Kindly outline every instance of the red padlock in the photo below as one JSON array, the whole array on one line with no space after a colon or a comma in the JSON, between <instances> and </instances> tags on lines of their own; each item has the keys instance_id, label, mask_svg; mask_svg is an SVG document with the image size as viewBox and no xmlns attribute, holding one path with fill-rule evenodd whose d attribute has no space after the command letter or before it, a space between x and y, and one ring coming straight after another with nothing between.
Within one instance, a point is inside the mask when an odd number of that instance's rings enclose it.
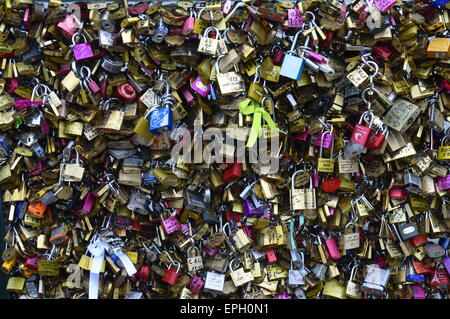
<instances>
[{"instance_id":1,"label":"red padlock","mask_svg":"<svg viewBox=\"0 0 450 319\"><path fill-rule=\"evenodd\" d=\"M447 288L449 284L449 279L446 268L436 268L430 278L430 287L433 289L447 289Z\"/></svg>"},{"instance_id":2,"label":"red padlock","mask_svg":"<svg viewBox=\"0 0 450 319\"><path fill-rule=\"evenodd\" d=\"M136 275L138 277L139 281L146 282L148 282L149 278L150 269L150 265L146 264L143 264L140 268Z\"/></svg>"},{"instance_id":3,"label":"red padlock","mask_svg":"<svg viewBox=\"0 0 450 319\"><path fill-rule=\"evenodd\" d=\"M227 182L230 182L237 179L237 178L241 177L242 171L242 164L237 162L235 162L229 167L225 170L223 176L223 180Z\"/></svg>"},{"instance_id":4,"label":"red padlock","mask_svg":"<svg viewBox=\"0 0 450 319\"><path fill-rule=\"evenodd\" d=\"M338 178L333 178L329 179L326 179L322 182L321 187L321 189L325 192L330 193L334 192L338 190L341 184L341 180Z\"/></svg>"},{"instance_id":5,"label":"red padlock","mask_svg":"<svg viewBox=\"0 0 450 319\"><path fill-rule=\"evenodd\" d=\"M169 269L165 269L164 272L165 274L163 278L162 276L162 281L163 281L171 285L174 285L176 282L179 276L179 272L181 265L181 264L177 262L173 264L178 264L176 269L174 272L174 267L171 267L172 264L169 265Z\"/></svg>"},{"instance_id":6,"label":"red padlock","mask_svg":"<svg viewBox=\"0 0 450 319\"><path fill-rule=\"evenodd\" d=\"M360 145L365 146L366 143L370 133L374 117L372 112L368 111L364 112L363 112L358 123L355 126L353 130L352 134L350 138L350 141ZM368 115L370 119L369 122L369 126L366 126L362 125L363 120L367 120L364 118Z\"/></svg>"},{"instance_id":7,"label":"red padlock","mask_svg":"<svg viewBox=\"0 0 450 319\"><path fill-rule=\"evenodd\" d=\"M24 266L29 269L36 270L38 269L38 261L41 260L41 257L37 256L30 256L32 257L28 257L25 259Z\"/></svg>"},{"instance_id":8,"label":"red padlock","mask_svg":"<svg viewBox=\"0 0 450 319\"><path fill-rule=\"evenodd\" d=\"M427 235L419 235L414 237L409 240L410 244L414 247L417 247L426 244L428 242L428 238Z\"/></svg>"},{"instance_id":9,"label":"red padlock","mask_svg":"<svg viewBox=\"0 0 450 319\"><path fill-rule=\"evenodd\" d=\"M123 102L127 104L131 103L133 101L137 98L137 94L135 89L132 85L128 83L120 84L117 88L117 97Z\"/></svg>"},{"instance_id":10,"label":"red padlock","mask_svg":"<svg viewBox=\"0 0 450 319\"><path fill-rule=\"evenodd\" d=\"M387 136L388 132L388 130L386 126L385 125L380 133L376 133L372 131L366 143L366 148L369 149L373 149L377 148L381 146L384 140Z\"/></svg>"}]
</instances>

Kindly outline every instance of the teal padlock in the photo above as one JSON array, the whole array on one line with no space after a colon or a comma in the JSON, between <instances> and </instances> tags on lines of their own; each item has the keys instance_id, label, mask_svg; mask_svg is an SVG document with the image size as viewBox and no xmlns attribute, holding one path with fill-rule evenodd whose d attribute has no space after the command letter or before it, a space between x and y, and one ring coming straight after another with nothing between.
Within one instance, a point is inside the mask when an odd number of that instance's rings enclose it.
<instances>
[{"instance_id":1,"label":"teal padlock","mask_svg":"<svg viewBox=\"0 0 450 319\"><path fill-rule=\"evenodd\" d=\"M305 66L305 61L302 55L297 54L295 50L298 36L302 31L298 31L295 36L290 50L286 52L283 62L281 66L280 75L291 79L298 80L300 79L304 70ZM309 35L306 40L305 47L309 40Z\"/></svg>"}]
</instances>

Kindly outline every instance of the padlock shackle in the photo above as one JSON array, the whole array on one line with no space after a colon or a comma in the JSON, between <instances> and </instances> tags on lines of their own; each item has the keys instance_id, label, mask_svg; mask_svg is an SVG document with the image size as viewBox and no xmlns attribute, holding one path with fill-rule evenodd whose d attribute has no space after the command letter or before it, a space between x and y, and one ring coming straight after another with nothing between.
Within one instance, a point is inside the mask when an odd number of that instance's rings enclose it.
<instances>
[{"instance_id":1,"label":"padlock shackle","mask_svg":"<svg viewBox=\"0 0 450 319\"><path fill-rule=\"evenodd\" d=\"M300 173L305 172L305 170L296 170L298 171L294 172L291 178L291 189L295 189L295 179L296 175L298 175Z\"/></svg>"}]
</instances>

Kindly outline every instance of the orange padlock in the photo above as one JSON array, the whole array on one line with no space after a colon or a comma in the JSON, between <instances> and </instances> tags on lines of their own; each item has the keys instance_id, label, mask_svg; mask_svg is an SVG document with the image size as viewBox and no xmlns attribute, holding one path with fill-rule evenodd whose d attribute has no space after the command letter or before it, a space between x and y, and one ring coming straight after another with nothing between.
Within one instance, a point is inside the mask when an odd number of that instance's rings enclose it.
<instances>
[{"instance_id":1,"label":"orange padlock","mask_svg":"<svg viewBox=\"0 0 450 319\"><path fill-rule=\"evenodd\" d=\"M46 205L39 201L34 201L28 205L28 211L36 217L38 218L42 218L47 207Z\"/></svg>"}]
</instances>

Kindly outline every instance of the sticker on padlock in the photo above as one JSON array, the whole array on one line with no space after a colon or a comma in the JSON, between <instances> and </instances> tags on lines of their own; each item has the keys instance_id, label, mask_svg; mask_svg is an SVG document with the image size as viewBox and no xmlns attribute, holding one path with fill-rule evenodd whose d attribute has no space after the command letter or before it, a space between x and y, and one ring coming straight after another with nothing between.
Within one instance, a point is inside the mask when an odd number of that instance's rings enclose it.
<instances>
[{"instance_id":1,"label":"sticker on padlock","mask_svg":"<svg viewBox=\"0 0 450 319\"><path fill-rule=\"evenodd\" d=\"M94 54L92 50L91 44L87 42L86 37L82 34L78 32L72 35L72 46L73 44L72 50L76 61L91 58L95 55ZM81 37L84 41L84 43L80 43L78 44L76 43L76 39L77 37Z\"/></svg>"}]
</instances>

